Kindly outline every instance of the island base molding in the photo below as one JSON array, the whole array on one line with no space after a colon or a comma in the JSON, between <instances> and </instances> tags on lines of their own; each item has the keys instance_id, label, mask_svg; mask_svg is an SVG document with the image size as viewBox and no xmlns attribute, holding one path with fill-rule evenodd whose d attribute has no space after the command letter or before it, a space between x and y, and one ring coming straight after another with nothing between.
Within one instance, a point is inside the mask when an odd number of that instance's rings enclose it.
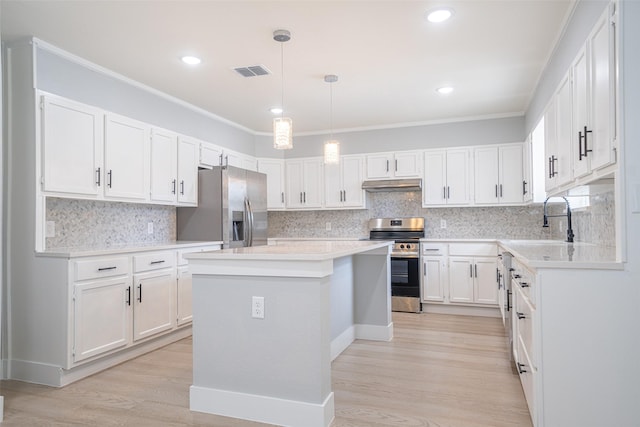
<instances>
[{"instance_id":1,"label":"island base molding","mask_svg":"<svg viewBox=\"0 0 640 427\"><path fill-rule=\"evenodd\" d=\"M331 362L337 357L356 339L360 339L376 341L391 341L393 338L393 322L386 326L383 326L360 324L353 325L331 341Z\"/></svg>"},{"instance_id":2,"label":"island base molding","mask_svg":"<svg viewBox=\"0 0 640 427\"><path fill-rule=\"evenodd\" d=\"M194 411L284 426L297 427L328 427L334 419L334 393L330 392L322 404L276 398L267 396L247 394L225 390L221 390L198 386L190 386L190 409Z\"/></svg>"}]
</instances>

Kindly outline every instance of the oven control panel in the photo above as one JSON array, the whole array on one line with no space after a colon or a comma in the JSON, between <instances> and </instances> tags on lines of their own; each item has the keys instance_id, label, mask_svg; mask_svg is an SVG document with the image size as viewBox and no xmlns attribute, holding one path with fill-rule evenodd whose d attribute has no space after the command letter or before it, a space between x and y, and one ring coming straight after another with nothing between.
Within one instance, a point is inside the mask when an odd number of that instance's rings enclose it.
<instances>
[{"instance_id":1,"label":"oven control panel","mask_svg":"<svg viewBox=\"0 0 640 427\"><path fill-rule=\"evenodd\" d=\"M419 242L396 242L393 247L391 255L393 257L419 257Z\"/></svg>"}]
</instances>

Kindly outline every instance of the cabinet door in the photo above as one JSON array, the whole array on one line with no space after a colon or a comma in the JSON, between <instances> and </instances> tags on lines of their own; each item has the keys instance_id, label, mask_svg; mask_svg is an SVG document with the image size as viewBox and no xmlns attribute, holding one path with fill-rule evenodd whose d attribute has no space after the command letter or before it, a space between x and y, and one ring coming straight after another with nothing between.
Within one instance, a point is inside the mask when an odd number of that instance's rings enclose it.
<instances>
[{"instance_id":1,"label":"cabinet door","mask_svg":"<svg viewBox=\"0 0 640 427\"><path fill-rule=\"evenodd\" d=\"M389 153L383 153L379 154L366 155L367 169L367 178L372 179L389 178L393 176L393 155Z\"/></svg>"},{"instance_id":2,"label":"cabinet door","mask_svg":"<svg viewBox=\"0 0 640 427\"><path fill-rule=\"evenodd\" d=\"M563 137L570 139L570 143L575 147L572 158L573 160L573 172L575 177L580 177L590 173L589 156L579 154L583 151L583 142L584 128L586 127L590 130L588 113L589 93L589 72L587 50L582 48L571 68L573 83L572 90L573 94L572 105L572 109L573 121L571 134ZM590 134L588 139L592 139Z\"/></svg>"},{"instance_id":3,"label":"cabinet door","mask_svg":"<svg viewBox=\"0 0 640 427\"><path fill-rule=\"evenodd\" d=\"M445 291L445 268L446 270L445 262L442 257L424 257L422 261L423 277L423 288L422 293L423 301L431 301L444 302L445 298L444 289Z\"/></svg>"},{"instance_id":4,"label":"cabinet door","mask_svg":"<svg viewBox=\"0 0 640 427\"><path fill-rule=\"evenodd\" d=\"M177 178L176 153L177 135L170 132L157 129L153 129L151 140L151 162L150 166L151 170L151 200L165 202L173 205L176 201L176 197L178 185Z\"/></svg>"},{"instance_id":5,"label":"cabinet door","mask_svg":"<svg viewBox=\"0 0 640 427\"><path fill-rule=\"evenodd\" d=\"M474 302L482 304L490 304L494 305L498 303L498 286L496 280L496 270L497 264L495 258L474 258Z\"/></svg>"},{"instance_id":6,"label":"cabinet door","mask_svg":"<svg viewBox=\"0 0 640 427\"><path fill-rule=\"evenodd\" d=\"M221 148L213 144L202 142L201 141L199 149L199 167L210 169L214 166L218 166L222 165L222 159L223 153Z\"/></svg>"},{"instance_id":7,"label":"cabinet door","mask_svg":"<svg viewBox=\"0 0 640 427\"><path fill-rule=\"evenodd\" d=\"M177 322L178 326L186 324L191 322L193 317L192 314L192 276L186 265L182 267L178 267L177 272L177 293L176 291L177 299Z\"/></svg>"},{"instance_id":8,"label":"cabinet door","mask_svg":"<svg viewBox=\"0 0 640 427\"><path fill-rule=\"evenodd\" d=\"M469 159L469 149L452 149L446 151L446 168L447 204L465 205L470 203L470 188L471 166Z\"/></svg>"},{"instance_id":9,"label":"cabinet door","mask_svg":"<svg viewBox=\"0 0 640 427\"><path fill-rule=\"evenodd\" d=\"M131 293L130 276L73 285L74 302L73 337L73 361L77 362L127 345L129 341L129 331L130 325L128 316Z\"/></svg>"},{"instance_id":10,"label":"cabinet door","mask_svg":"<svg viewBox=\"0 0 640 427\"><path fill-rule=\"evenodd\" d=\"M286 204L287 208L299 208L303 207L303 193L304 189L303 174L303 170L304 166L302 161L298 160L287 160L285 165L286 183Z\"/></svg>"},{"instance_id":11,"label":"cabinet door","mask_svg":"<svg viewBox=\"0 0 640 427\"><path fill-rule=\"evenodd\" d=\"M403 152L395 153L394 158L394 164L393 166L394 176L399 177L422 177L422 152L416 151L411 151L409 152Z\"/></svg>"},{"instance_id":12,"label":"cabinet door","mask_svg":"<svg viewBox=\"0 0 640 427\"><path fill-rule=\"evenodd\" d=\"M556 174L556 185L561 186L570 182L573 178L572 143L576 138L572 139L572 92L568 74L562 82L556 95L556 152L557 160L554 171Z\"/></svg>"},{"instance_id":13,"label":"cabinet door","mask_svg":"<svg viewBox=\"0 0 640 427\"><path fill-rule=\"evenodd\" d=\"M173 269L165 269L134 276L135 297L133 315L133 339L134 341L146 338L160 332L170 330L175 323L175 316L174 312L175 300L175 289L176 277Z\"/></svg>"},{"instance_id":14,"label":"cabinet door","mask_svg":"<svg viewBox=\"0 0 640 427\"><path fill-rule=\"evenodd\" d=\"M322 207L323 197L323 177L322 170L323 164L322 159L310 159L304 161L303 172L304 189L303 190L303 199L304 207L309 208L318 208Z\"/></svg>"},{"instance_id":15,"label":"cabinet door","mask_svg":"<svg viewBox=\"0 0 640 427\"><path fill-rule=\"evenodd\" d=\"M330 208L342 207L343 205L342 164L330 164L325 166L325 171L324 178L325 184L324 188L325 200L325 207Z\"/></svg>"},{"instance_id":16,"label":"cabinet door","mask_svg":"<svg viewBox=\"0 0 640 427\"><path fill-rule=\"evenodd\" d=\"M267 175L267 206L268 210L281 210L285 208L285 193L284 160L274 159L260 159L258 162L258 171Z\"/></svg>"},{"instance_id":17,"label":"cabinet door","mask_svg":"<svg viewBox=\"0 0 640 427\"><path fill-rule=\"evenodd\" d=\"M50 192L69 193L86 196L95 197L99 194L102 182L101 170L102 164L103 129L102 114L99 110L77 103L58 98L45 96L42 100L42 157L43 191Z\"/></svg>"},{"instance_id":18,"label":"cabinet door","mask_svg":"<svg viewBox=\"0 0 640 427\"><path fill-rule=\"evenodd\" d=\"M449 302L455 302L470 303L474 302L473 287L473 259L465 257L449 257Z\"/></svg>"},{"instance_id":19,"label":"cabinet door","mask_svg":"<svg viewBox=\"0 0 640 427\"><path fill-rule=\"evenodd\" d=\"M364 156L343 156L340 163L341 167L343 196L343 206L348 207L365 207L365 194L362 188L364 165ZM325 178L328 173L325 168Z\"/></svg>"},{"instance_id":20,"label":"cabinet door","mask_svg":"<svg viewBox=\"0 0 640 427\"><path fill-rule=\"evenodd\" d=\"M615 25L611 20L608 9L596 26L591 36L589 45L591 82L590 91L591 134L588 135L587 148L593 150L588 154L591 162L590 167L594 170L615 163L614 141L616 137L616 91L615 68L616 61L615 54Z\"/></svg>"},{"instance_id":21,"label":"cabinet door","mask_svg":"<svg viewBox=\"0 0 640 427\"><path fill-rule=\"evenodd\" d=\"M442 205L446 204L447 188L447 171L446 166L447 152L444 150L429 150L424 153L424 166L425 176L423 186L423 206L436 205Z\"/></svg>"},{"instance_id":22,"label":"cabinet door","mask_svg":"<svg viewBox=\"0 0 640 427\"><path fill-rule=\"evenodd\" d=\"M140 200L147 200L149 192L149 129L147 125L124 117L109 114L106 116L105 137L105 196L110 198Z\"/></svg>"},{"instance_id":23,"label":"cabinet door","mask_svg":"<svg viewBox=\"0 0 640 427\"><path fill-rule=\"evenodd\" d=\"M544 123L545 167L545 189L547 193L556 188L556 178L553 170L556 161L556 110L555 99L550 102L544 114Z\"/></svg>"},{"instance_id":24,"label":"cabinet door","mask_svg":"<svg viewBox=\"0 0 640 427\"><path fill-rule=\"evenodd\" d=\"M178 176L177 187L177 200L179 205L196 206L198 201L198 142L187 139L180 138L178 142L177 176Z\"/></svg>"},{"instance_id":25,"label":"cabinet door","mask_svg":"<svg viewBox=\"0 0 640 427\"><path fill-rule=\"evenodd\" d=\"M499 163L498 147L484 147L474 149L474 177L475 199L475 204L499 204Z\"/></svg>"},{"instance_id":26,"label":"cabinet door","mask_svg":"<svg viewBox=\"0 0 640 427\"><path fill-rule=\"evenodd\" d=\"M507 145L499 147L499 187L500 203L523 203L523 144Z\"/></svg>"}]
</instances>

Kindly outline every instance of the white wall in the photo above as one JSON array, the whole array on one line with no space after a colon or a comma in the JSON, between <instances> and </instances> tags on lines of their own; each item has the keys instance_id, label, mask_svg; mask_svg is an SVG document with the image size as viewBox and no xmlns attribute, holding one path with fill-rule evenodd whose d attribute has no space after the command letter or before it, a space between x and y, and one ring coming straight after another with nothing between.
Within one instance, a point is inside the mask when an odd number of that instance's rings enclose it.
<instances>
[{"instance_id":1,"label":"white wall","mask_svg":"<svg viewBox=\"0 0 640 427\"><path fill-rule=\"evenodd\" d=\"M342 154L351 154L460 146L520 142L524 141L526 136L524 125L524 117L510 117L508 118L464 121L417 126L345 132L336 131L333 136L339 140ZM261 157L284 157L289 158L323 156L322 150L324 141L328 139L328 135L294 136L294 149L282 151L273 149L271 136L256 136L256 156Z\"/></svg>"}]
</instances>

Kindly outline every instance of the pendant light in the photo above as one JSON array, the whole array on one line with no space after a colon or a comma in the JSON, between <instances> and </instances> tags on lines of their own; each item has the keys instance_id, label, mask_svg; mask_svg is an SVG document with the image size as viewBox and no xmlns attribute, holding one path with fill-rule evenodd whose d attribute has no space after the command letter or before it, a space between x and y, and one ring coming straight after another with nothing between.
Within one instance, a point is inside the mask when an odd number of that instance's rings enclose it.
<instances>
[{"instance_id":1,"label":"pendant light","mask_svg":"<svg viewBox=\"0 0 640 427\"><path fill-rule=\"evenodd\" d=\"M281 96L281 105L282 111L280 117L274 118L273 123L274 147L276 149L292 149L292 119L284 116L284 64L283 43L289 41L291 37L290 32L287 30L280 29L273 32L273 39L281 44Z\"/></svg>"},{"instance_id":2,"label":"pendant light","mask_svg":"<svg viewBox=\"0 0 640 427\"><path fill-rule=\"evenodd\" d=\"M340 157L340 146L339 141L333 139L333 93L332 89L333 83L338 80L338 75L325 75L324 81L330 84L330 136L329 140L324 143L324 164L338 164Z\"/></svg>"}]
</instances>

